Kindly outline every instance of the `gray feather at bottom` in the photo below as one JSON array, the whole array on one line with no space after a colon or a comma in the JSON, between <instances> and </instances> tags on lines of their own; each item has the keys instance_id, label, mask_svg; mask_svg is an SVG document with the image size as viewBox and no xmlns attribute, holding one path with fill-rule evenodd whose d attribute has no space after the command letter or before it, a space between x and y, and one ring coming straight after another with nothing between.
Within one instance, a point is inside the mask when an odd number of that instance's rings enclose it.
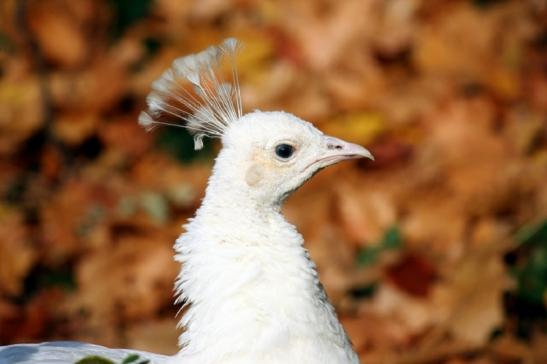
<instances>
[{"instance_id":1,"label":"gray feather at bottom","mask_svg":"<svg viewBox=\"0 0 547 364\"><path fill-rule=\"evenodd\" d=\"M138 354L141 360L150 360L150 364L163 364L167 362L168 356L161 355L127 349L112 349L97 345L83 343L70 341L59 341L57 342L48 342L37 344L19 344L7 346L0 346L0 364L59 364L73 364L87 356L100 356L119 363L129 355L134 354Z\"/></svg>"}]
</instances>

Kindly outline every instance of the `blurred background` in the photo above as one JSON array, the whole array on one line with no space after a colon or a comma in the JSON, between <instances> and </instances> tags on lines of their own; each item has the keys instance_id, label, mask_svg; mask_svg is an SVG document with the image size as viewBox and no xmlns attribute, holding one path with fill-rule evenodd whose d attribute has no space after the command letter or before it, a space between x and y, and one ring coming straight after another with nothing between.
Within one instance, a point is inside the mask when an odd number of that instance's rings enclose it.
<instances>
[{"instance_id":1,"label":"blurred background","mask_svg":"<svg viewBox=\"0 0 547 364\"><path fill-rule=\"evenodd\" d=\"M177 57L199 50L233 35L244 43L238 62L245 110L286 110L314 123L325 132L369 147L377 161L344 163L320 173L289 200L284 212L303 234L325 286L364 363L547 363L547 3L542 0L319 0L315 1L267 0L2 0L0 7L0 344L66 339L169 353L177 351L176 307L172 303L173 280L179 268L172 260L172 244L200 202L218 144L209 142L203 151L194 152L192 138L181 129L161 128L147 134L136 122L152 81Z\"/></svg>"}]
</instances>

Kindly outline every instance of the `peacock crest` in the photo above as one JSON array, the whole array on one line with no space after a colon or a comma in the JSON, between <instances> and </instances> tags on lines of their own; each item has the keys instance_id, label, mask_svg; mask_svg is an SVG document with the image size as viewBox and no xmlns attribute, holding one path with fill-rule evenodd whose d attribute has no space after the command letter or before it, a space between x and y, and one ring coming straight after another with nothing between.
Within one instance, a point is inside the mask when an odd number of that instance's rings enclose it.
<instances>
[{"instance_id":1,"label":"peacock crest","mask_svg":"<svg viewBox=\"0 0 547 364\"><path fill-rule=\"evenodd\" d=\"M175 59L172 64L152 85L152 90L146 98L148 110L140 113L138 121L140 125L150 130L159 125L168 125L186 128L193 134L195 149L202 149L204 137L221 138L228 125L242 116L242 107L240 91L235 59L240 44L235 38L228 38L218 45L210 47L198 53ZM231 82L224 81L219 69L224 61L229 61L231 68ZM184 123L180 124L181 119Z\"/></svg>"}]
</instances>

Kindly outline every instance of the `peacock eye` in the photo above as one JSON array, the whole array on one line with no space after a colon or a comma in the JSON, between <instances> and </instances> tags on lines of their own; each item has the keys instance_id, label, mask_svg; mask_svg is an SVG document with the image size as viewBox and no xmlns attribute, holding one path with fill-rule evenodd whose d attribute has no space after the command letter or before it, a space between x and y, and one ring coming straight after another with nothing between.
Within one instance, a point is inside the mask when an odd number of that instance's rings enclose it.
<instances>
[{"instance_id":1,"label":"peacock eye","mask_svg":"<svg viewBox=\"0 0 547 364\"><path fill-rule=\"evenodd\" d=\"M293 155L294 151L294 147L289 144L284 143L277 145L275 148L275 154L282 159L286 159L290 158Z\"/></svg>"}]
</instances>

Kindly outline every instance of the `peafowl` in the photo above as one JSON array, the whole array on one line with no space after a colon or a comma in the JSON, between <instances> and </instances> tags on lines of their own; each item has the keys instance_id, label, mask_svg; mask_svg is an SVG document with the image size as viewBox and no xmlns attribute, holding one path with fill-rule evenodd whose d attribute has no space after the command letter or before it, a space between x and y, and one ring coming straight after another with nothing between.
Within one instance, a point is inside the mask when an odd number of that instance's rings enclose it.
<instances>
[{"instance_id":1,"label":"peafowl","mask_svg":"<svg viewBox=\"0 0 547 364\"><path fill-rule=\"evenodd\" d=\"M177 304L181 305L183 314L179 325L184 328L179 340L180 351L172 357L123 349L110 349L95 345L73 342L56 342L37 344L23 344L0 347L0 363L39 363L72 364L89 355L104 357L118 364L132 352L153 363L192 364L336 364L360 362L321 285L316 268L303 244L303 236L282 216L281 205L287 197L320 170L343 160L365 157L374 159L367 149L324 134L310 123L288 113L255 111L243 115L237 72L234 59L240 45L235 39L228 39L219 45L210 47L199 53L179 58L153 84L147 99L148 109L140 114L139 123L148 130L161 125L183 126L193 134L196 150L202 147L204 137L221 139L222 147L215 161L202 203L175 244L175 259L183 266L175 284ZM231 64L228 78L220 66L227 62Z\"/></svg>"}]
</instances>

